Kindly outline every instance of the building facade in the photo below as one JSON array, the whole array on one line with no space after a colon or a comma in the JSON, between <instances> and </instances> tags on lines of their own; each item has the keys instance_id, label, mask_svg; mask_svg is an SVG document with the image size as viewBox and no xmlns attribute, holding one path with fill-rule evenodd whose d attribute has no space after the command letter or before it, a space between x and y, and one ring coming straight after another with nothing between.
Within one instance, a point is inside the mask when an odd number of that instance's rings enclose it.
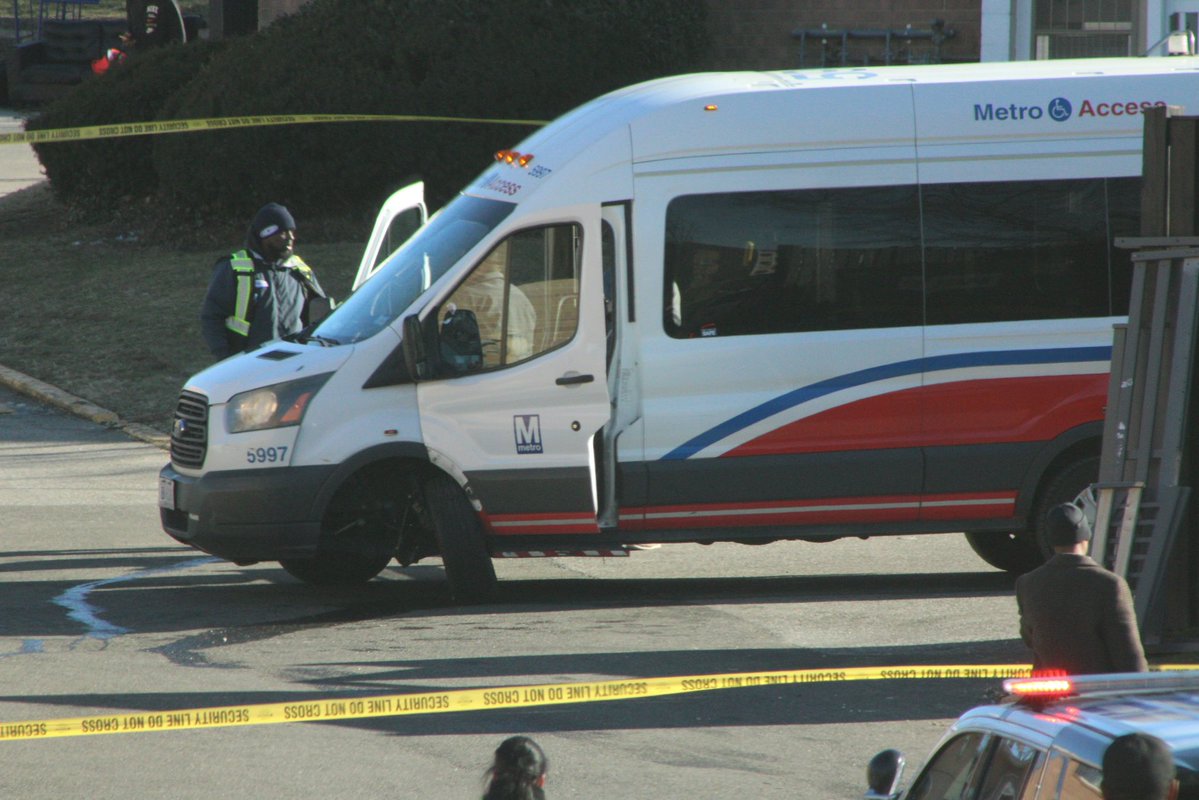
<instances>
[{"instance_id":1,"label":"building facade","mask_svg":"<svg viewBox=\"0 0 1199 800\"><path fill-rule=\"evenodd\" d=\"M1194 39L1199 23L1199 0L982 0L982 33L980 45L980 60L991 61L1083 57L1162 55L1176 54L1188 45L1194 53Z\"/></svg>"},{"instance_id":2,"label":"building facade","mask_svg":"<svg viewBox=\"0 0 1199 800\"><path fill-rule=\"evenodd\" d=\"M1165 55L1192 42L1199 27L1199 0L803 0L694 0L706 4L713 45L708 65L714 69L788 69L840 66L1018 60L1136 55ZM210 27L214 36L243 32L246 25L265 26L277 17L294 12L311 0L211 0Z\"/></svg>"}]
</instances>

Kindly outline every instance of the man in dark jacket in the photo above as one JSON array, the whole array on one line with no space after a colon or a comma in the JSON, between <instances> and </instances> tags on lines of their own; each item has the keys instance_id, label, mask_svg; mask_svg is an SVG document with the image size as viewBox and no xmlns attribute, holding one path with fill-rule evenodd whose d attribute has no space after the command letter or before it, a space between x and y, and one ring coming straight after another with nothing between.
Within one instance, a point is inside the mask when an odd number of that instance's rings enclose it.
<instances>
[{"instance_id":1,"label":"man in dark jacket","mask_svg":"<svg viewBox=\"0 0 1199 800\"><path fill-rule=\"evenodd\" d=\"M293 252L296 224L290 212L281 205L271 202L257 212L247 233L246 248L217 261L201 311L202 334L209 349L217 359L254 349L268 341L299 332L309 323L319 321L332 305L310 268Z\"/></svg>"},{"instance_id":2,"label":"man in dark jacket","mask_svg":"<svg viewBox=\"0 0 1199 800\"><path fill-rule=\"evenodd\" d=\"M1130 590L1124 579L1107 570L1087 555L1091 536L1090 525L1077 505L1066 503L1051 509L1048 516L1048 533L1055 555L1044 565L1016 579L1016 595L1019 609L1021 637L1034 653L1034 670L1063 670L1070 674L1140 672L1148 670L1139 635Z\"/></svg>"}]
</instances>

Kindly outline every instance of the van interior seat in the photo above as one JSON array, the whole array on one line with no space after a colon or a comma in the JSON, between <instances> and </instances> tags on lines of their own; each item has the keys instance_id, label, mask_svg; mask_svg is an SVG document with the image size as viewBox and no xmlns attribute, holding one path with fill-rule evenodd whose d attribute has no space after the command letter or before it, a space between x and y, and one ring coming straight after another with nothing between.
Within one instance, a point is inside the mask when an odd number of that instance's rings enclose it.
<instances>
[{"instance_id":1,"label":"van interior seat","mask_svg":"<svg viewBox=\"0 0 1199 800\"><path fill-rule=\"evenodd\" d=\"M527 283L520 287L535 309L537 316L537 325L533 339L538 352L543 352L565 342L573 336L578 324L578 291L577 282L573 277Z\"/></svg>"}]
</instances>

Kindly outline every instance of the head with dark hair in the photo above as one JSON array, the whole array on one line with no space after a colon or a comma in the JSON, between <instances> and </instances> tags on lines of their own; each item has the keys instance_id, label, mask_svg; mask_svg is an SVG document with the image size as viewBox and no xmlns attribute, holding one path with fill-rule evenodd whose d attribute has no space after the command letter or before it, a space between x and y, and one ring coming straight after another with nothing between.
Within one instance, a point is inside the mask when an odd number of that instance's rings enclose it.
<instances>
[{"instance_id":1,"label":"head with dark hair","mask_svg":"<svg viewBox=\"0 0 1199 800\"><path fill-rule=\"evenodd\" d=\"M1166 743L1158 737L1141 733L1134 733L1118 737L1109 744L1103 756L1101 789L1104 800L1166 800L1175 796L1178 786L1174 783L1175 769L1172 751Z\"/></svg>"},{"instance_id":2,"label":"head with dark hair","mask_svg":"<svg viewBox=\"0 0 1199 800\"><path fill-rule=\"evenodd\" d=\"M1090 525L1083 511L1076 505L1072 503L1064 503L1050 509L1046 518L1047 537L1051 546L1055 548L1068 549L1080 544L1089 542L1092 537Z\"/></svg>"},{"instance_id":3,"label":"head with dark hair","mask_svg":"<svg viewBox=\"0 0 1199 800\"><path fill-rule=\"evenodd\" d=\"M543 789L548 768L548 761L543 751L531 738L524 736L513 736L502 742L495 752L493 764L486 772L487 785L483 800L544 800L545 795Z\"/></svg>"},{"instance_id":4,"label":"head with dark hair","mask_svg":"<svg viewBox=\"0 0 1199 800\"><path fill-rule=\"evenodd\" d=\"M250 224L247 234L247 247L265 256L271 261L283 260L292 255L295 237L296 223L290 211L282 205L273 202L265 205L258 210Z\"/></svg>"}]
</instances>

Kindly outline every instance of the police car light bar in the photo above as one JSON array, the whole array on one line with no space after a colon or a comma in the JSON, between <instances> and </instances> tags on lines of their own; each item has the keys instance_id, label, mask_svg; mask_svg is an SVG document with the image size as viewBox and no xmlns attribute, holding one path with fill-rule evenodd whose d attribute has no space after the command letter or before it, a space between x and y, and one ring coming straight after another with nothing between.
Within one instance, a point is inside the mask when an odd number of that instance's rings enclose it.
<instances>
[{"instance_id":1,"label":"police car light bar","mask_svg":"<svg viewBox=\"0 0 1199 800\"><path fill-rule=\"evenodd\" d=\"M1003 682L1004 691L1018 699L1029 701L1042 701L1073 697L1095 696L1109 694L1147 693L1186 690L1199 691L1199 673L1187 671L1171 671L1152 673L1125 673L1101 675L1068 676L1064 674L1035 675L1029 678L1018 678L1008 679Z\"/></svg>"},{"instance_id":2,"label":"police car light bar","mask_svg":"<svg viewBox=\"0 0 1199 800\"><path fill-rule=\"evenodd\" d=\"M1051 699L1067 697L1074 693L1074 684L1072 680L1063 676L1035 676L1028 678L1007 679L1003 682L1004 692L1022 699Z\"/></svg>"}]
</instances>

